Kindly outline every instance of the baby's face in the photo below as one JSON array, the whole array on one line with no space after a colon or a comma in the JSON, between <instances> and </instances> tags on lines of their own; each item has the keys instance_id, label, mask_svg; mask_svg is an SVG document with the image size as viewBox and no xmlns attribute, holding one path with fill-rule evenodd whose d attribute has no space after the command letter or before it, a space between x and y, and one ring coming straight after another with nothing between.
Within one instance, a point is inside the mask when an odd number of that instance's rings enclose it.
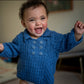
<instances>
[{"instance_id":1,"label":"baby's face","mask_svg":"<svg viewBox=\"0 0 84 84\"><path fill-rule=\"evenodd\" d=\"M30 35L32 38L37 39L39 37L44 33L47 28L47 24L48 16L47 16L45 8L43 6L39 6L35 8L31 7L25 10L24 15L24 20L22 20L22 22L23 26L27 29L30 34Z\"/></svg>"}]
</instances>

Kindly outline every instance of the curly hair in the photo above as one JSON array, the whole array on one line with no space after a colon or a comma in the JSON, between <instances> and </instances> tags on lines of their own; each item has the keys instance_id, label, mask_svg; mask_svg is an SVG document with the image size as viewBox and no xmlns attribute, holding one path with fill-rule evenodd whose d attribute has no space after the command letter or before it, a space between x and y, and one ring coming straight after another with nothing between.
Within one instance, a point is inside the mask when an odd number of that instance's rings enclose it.
<instances>
[{"instance_id":1,"label":"curly hair","mask_svg":"<svg viewBox=\"0 0 84 84\"><path fill-rule=\"evenodd\" d=\"M19 13L20 19L24 20L23 19L25 9L32 7L35 8L41 5L45 8L47 16L48 16L49 11L48 10L46 4L41 0L28 0L27 2L23 3L20 9Z\"/></svg>"}]
</instances>

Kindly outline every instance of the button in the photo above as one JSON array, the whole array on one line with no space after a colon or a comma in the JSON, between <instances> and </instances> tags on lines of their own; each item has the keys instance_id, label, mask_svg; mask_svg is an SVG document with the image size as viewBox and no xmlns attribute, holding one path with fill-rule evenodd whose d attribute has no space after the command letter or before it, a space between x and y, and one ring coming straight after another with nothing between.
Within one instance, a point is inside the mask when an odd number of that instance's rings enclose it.
<instances>
[{"instance_id":1,"label":"button","mask_svg":"<svg viewBox=\"0 0 84 84\"><path fill-rule=\"evenodd\" d=\"M32 52L32 55L35 55L35 52Z\"/></svg>"},{"instance_id":2,"label":"button","mask_svg":"<svg viewBox=\"0 0 84 84\"><path fill-rule=\"evenodd\" d=\"M39 55L43 55L42 51L41 53L40 51Z\"/></svg>"},{"instance_id":3,"label":"button","mask_svg":"<svg viewBox=\"0 0 84 84\"><path fill-rule=\"evenodd\" d=\"M32 46L33 49L35 49L35 46Z\"/></svg>"},{"instance_id":4,"label":"button","mask_svg":"<svg viewBox=\"0 0 84 84\"><path fill-rule=\"evenodd\" d=\"M37 41L33 41L34 45L36 42Z\"/></svg>"},{"instance_id":5,"label":"button","mask_svg":"<svg viewBox=\"0 0 84 84\"><path fill-rule=\"evenodd\" d=\"M43 41L40 41L40 44L43 44Z\"/></svg>"},{"instance_id":6,"label":"button","mask_svg":"<svg viewBox=\"0 0 84 84\"><path fill-rule=\"evenodd\" d=\"M44 48L42 47L44 46L40 46L40 49Z\"/></svg>"}]
</instances>

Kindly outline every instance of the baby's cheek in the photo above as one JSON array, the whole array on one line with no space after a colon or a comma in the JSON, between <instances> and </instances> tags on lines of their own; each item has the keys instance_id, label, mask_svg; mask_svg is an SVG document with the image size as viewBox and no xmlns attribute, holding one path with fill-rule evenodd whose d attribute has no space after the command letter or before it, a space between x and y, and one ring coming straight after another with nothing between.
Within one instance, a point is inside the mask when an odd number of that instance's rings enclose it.
<instances>
[{"instance_id":1,"label":"baby's cheek","mask_svg":"<svg viewBox=\"0 0 84 84\"><path fill-rule=\"evenodd\" d=\"M43 26L45 28L47 28L47 23L44 23Z\"/></svg>"},{"instance_id":2,"label":"baby's cheek","mask_svg":"<svg viewBox=\"0 0 84 84\"><path fill-rule=\"evenodd\" d=\"M34 29L31 27L30 27L26 29L30 32L33 32Z\"/></svg>"}]
</instances>

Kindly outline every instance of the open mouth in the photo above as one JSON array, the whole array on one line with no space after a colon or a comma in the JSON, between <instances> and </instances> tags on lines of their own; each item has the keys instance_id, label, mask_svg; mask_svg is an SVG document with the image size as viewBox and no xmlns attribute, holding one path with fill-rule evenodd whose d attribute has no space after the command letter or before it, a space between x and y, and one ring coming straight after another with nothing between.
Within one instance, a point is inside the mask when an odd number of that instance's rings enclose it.
<instances>
[{"instance_id":1,"label":"open mouth","mask_svg":"<svg viewBox=\"0 0 84 84\"><path fill-rule=\"evenodd\" d=\"M42 32L42 27L38 28L36 28L35 31L37 34L41 34Z\"/></svg>"}]
</instances>

